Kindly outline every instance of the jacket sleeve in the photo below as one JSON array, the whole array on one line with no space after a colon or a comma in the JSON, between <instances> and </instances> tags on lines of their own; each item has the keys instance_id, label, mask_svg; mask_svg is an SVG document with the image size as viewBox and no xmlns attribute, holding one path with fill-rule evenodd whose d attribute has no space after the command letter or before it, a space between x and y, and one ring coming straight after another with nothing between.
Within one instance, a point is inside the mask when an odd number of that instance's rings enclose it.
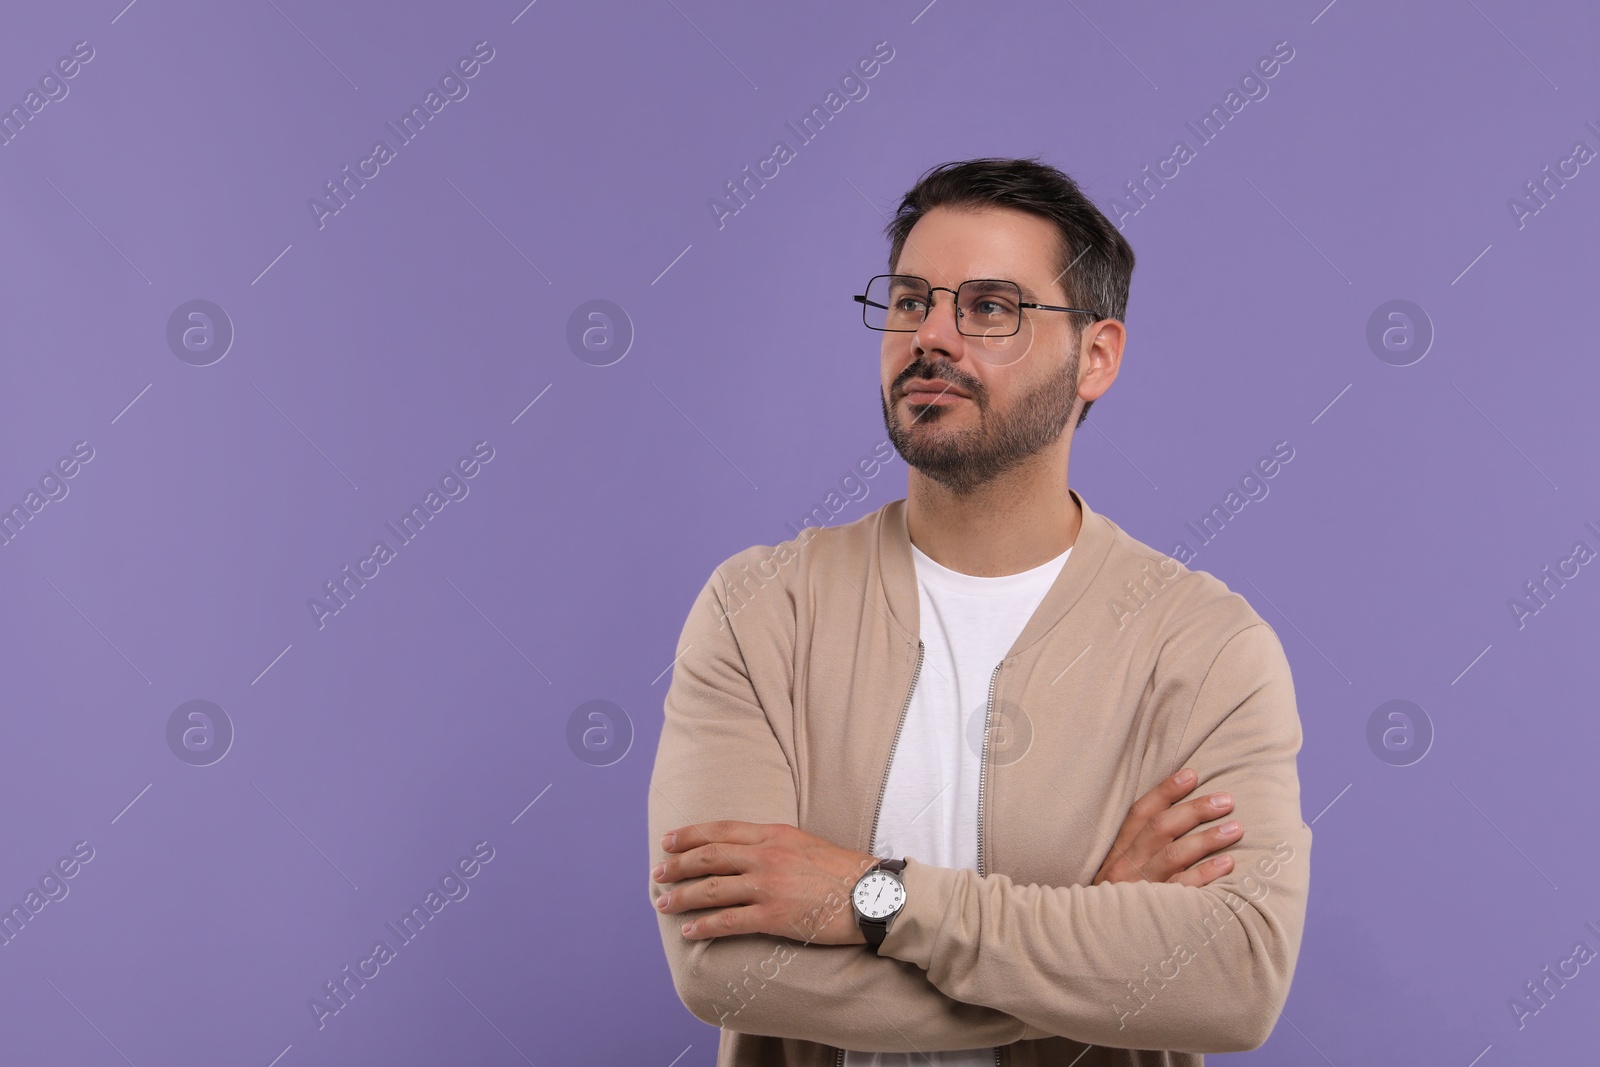
<instances>
[{"instance_id":1,"label":"jacket sleeve","mask_svg":"<svg viewBox=\"0 0 1600 1067\"><path fill-rule=\"evenodd\" d=\"M953 998L1005 1011L1050 1034L1104 1046L1205 1053L1251 1050L1265 1043L1286 1001L1303 931L1308 888L1311 832L1301 819L1296 758L1302 738L1288 663L1275 631L1259 620L1238 631L1221 648L1197 689L1173 768L1192 765L1208 789L1231 792L1245 833L1225 851L1234 856L1234 869L1203 888L1151 881L1059 887L1015 884L1008 876L932 866L909 859L903 874L908 899L881 946L882 953L923 968L934 985Z\"/></svg>"},{"instance_id":2,"label":"jacket sleeve","mask_svg":"<svg viewBox=\"0 0 1600 1067\"><path fill-rule=\"evenodd\" d=\"M714 912L714 907L662 915L653 904L672 885L651 880L648 872L667 857L659 842L667 829L721 819L798 825L796 773L750 681L732 624L727 624L727 594L721 577L724 563L701 590L682 631L648 795L649 864L643 868L676 992L689 1011L705 1022L743 1033L810 1040L857 1051L928 1052L999 1045L1048 1035L995 1008L962 1002L938 990L919 966L872 953L865 945L821 945L784 937L751 934L689 940L679 930L684 921ZM848 889L837 905L848 908Z\"/></svg>"}]
</instances>

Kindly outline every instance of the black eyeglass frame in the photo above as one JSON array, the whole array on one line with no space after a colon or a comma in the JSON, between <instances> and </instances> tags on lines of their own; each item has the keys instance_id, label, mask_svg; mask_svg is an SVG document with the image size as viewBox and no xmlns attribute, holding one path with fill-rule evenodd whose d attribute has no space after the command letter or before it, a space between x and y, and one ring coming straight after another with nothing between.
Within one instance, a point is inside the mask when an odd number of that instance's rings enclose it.
<instances>
[{"instance_id":1,"label":"black eyeglass frame","mask_svg":"<svg viewBox=\"0 0 1600 1067\"><path fill-rule=\"evenodd\" d=\"M962 314L958 299L958 289L972 282L994 282L1014 286L1019 293L1018 307L1024 308L1086 314L1091 315L1097 323L1105 318L1096 310L1057 306L1020 300L1021 286L1010 279L968 279L955 289L939 286L929 286L927 304L923 314L923 322L933 306L933 293L939 291L952 292L958 332L963 336L986 337L1014 336L1020 330L1021 316L1019 312L1016 328L1008 334L1000 335L991 333L967 334L961 327ZM869 300L864 294L852 294L852 299L862 305L863 324L868 328L880 332L915 332L920 326L910 329L890 329L872 326L866 319L868 305L887 311L888 307ZM880 278L907 277L926 282L927 280L914 275L882 274L871 277L866 288L870 292L871 284Z\"/></svg>"}]
</instances>

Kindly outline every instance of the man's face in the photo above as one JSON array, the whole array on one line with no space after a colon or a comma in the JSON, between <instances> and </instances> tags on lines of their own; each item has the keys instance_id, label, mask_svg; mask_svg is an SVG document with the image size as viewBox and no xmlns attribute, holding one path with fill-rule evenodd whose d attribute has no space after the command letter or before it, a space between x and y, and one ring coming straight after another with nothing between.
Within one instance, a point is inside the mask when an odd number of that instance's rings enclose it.
<instances>
[{"instance_id":1,"label":"man's face","mask_svg":"<svg viewBox=\"0 0 1600 1067\"><path fill-rule=\"evenodd\" d=\"M888 436L906 463L958 494L967 494L1057 441L1074 414L1078 382L1078 336L1067 313L1024 309L1018 334L1002 340L968 336L958 333L953 294L936 290L928 315L916 332L883 332L881 356L881 397ZM965 279L1008 279L1023 287L1023 300L1061 306L1070 304L1058 275L1059 231L1045 218L1007 208L936 208L929 210L910 232L894 270L955 290Z\"/></svg>"}]
</instances>

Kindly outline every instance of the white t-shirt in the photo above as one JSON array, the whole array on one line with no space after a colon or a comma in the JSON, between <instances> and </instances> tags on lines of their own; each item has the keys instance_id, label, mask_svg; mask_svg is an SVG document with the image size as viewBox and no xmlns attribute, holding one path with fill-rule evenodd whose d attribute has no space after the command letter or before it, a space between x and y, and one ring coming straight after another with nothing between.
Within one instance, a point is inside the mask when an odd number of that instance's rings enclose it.
<instances>
[{"instance_id":1,"label":"white t-shirt","mask_svg":"<svg viewBox=\"0 0 1600 1067\"><path fill-rule=\"evenodd\" d=\"M986 709L991 677L1061 571L1072 549L1031 570L999 577L973 576L946 568L912 545L918 579L923 661L892 758L872 851L879 857L911 857L941 867L977 869L977 801ZM844 1067L908 1067L931 1064L940 1067L992 1067L995 1057L992 1047L922 1053L846 1052Z\"/></svg>"}]
</instances>

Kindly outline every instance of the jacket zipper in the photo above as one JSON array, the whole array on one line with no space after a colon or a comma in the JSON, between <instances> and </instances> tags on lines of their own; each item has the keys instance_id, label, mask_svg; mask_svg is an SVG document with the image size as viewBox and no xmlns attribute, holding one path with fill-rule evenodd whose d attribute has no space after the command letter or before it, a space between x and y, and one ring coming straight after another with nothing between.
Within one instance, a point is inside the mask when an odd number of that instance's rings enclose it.
<instances>
[{"instance_id":1,"label":"jacket zipper","mask_svg":"<svg viewBox=\"0 0 1600 1067\"><path fill-rule=\"evenodd\" d=\"M889 758L885 765L884 771L877 797L868 848L875 848L876 832L881 813L881 807L886 790L890 767L907 712L913 696L923 661L925 650L923 642L919 638L917 658L911 682L897 722L891 745ZM839 1048L834 1067L843 1067L845 1056L845 1049Z\"/></svg>"},{"instance_id":2,"label":"jacket zipper","mask_svg":"<svg viewBox=\"0 0 1600 1067\"><path fill-rule=\"evenodd\" d=\"M997 663L991 675L991 680L986 702L983 739L980 756L980 776L977 807L977 844L978 872L981 878L984 874L983 829L983 811L984 787L986 779L988 742L990 731L990 718L999 671L1001 664ZM997 1046L993 1048L995 1067L1001 1067L1001 1048Z\"/></svg>"},{"instance_id":3,"label":"jacket zipper","mask_svg":"<svg viewBox=\"0 0 1600 1067\"><path fill-rule=\"evenodd\" d=\"M997 663L991 675L991 681L986 702L982 751L980 759L980 777L978 793L977 848L979 876L983 876L985 872L983 845L983 808L984 788L988 761L987 757L990 717L998 674L1001 664Z\"/></svg>"},{"instance_id":4,"label":"jacket zipper","mask_svg":"<svg viewBox=\"0 0 1600 1067\"><path fill-rule=\"evenodd\" d=\"M885 765L877 797L868 848L874 848L876 843L876 832L881 814L881 808L886 791L890 768L898 742L920 672L923 661L925 649L923 643L919 638L917 658L910 686L903 704L891 743L889 758Z\"/></svg>"},{"instance_id":5,"label":"jacket zipper","mask_svg":"<svg viewBox=\"0 0 1600 1067\"><path fill-rule=\"evenodd\" d=\"M881 807L886 790L890 767L907 712L919 677L925 651L924 643L919 639L917 660L911 684L901 710L892 741L889 759L886 764L876 803L869 846L875 846L876 831L881 813ZM984 734L980 756L980 776L978 796L977 844L979 876L985 874L982 845L984 784L986 779L987 754L990 717L1000 664L997 664L992 673L985 709ZM846 1052L840 1047L835 1060L835 1067L843 1067ZM995 1046L993 1050L996 1067L1002 1067L1001 1047Z\"/></svg>"}]
</instances>

